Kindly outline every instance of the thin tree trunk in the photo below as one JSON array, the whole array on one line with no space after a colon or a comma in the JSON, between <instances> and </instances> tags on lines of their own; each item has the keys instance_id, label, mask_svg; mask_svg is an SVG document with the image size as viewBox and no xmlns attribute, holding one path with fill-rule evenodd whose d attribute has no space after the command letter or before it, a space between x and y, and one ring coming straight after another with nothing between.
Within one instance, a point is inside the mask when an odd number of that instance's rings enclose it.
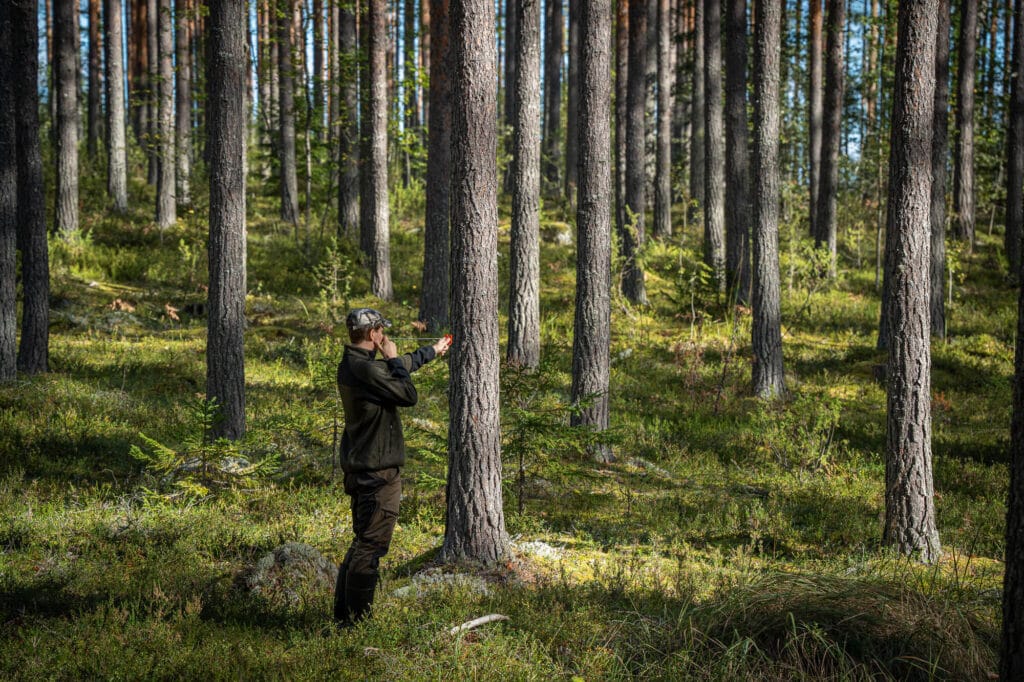
<instances>
[{"instance_id":1,"label":"thin tree trunk","mask_svg":"<svg viewBox=\"0 0 1024 682\"><path fill-rule=\"evenodd\" d=\"M207 355L207 399L216 401L220 409L220 419L213 422L212 437L241 438L245 432L244 314L246 290L246 180L245 176L246 120L245 93L249 60L246 48L248 29L248 13L246 0L209 0L210 41L216 49L210 50L207 65L210 176L209 301Z\"/></svg>"},{"instance_id":2,"label":"thin tree trunk","mask_svg":"<svg viewBox=\"0 0 1024 682\"><path fill-rule=\"evenodd\" d=\"M946 230L946 208L947 166L949 157L948 142L949 47L950 17L950 0L937 0L937 41L935 55L935 87L933 119L932 163L932 178L930 212L931 240L930 250L930 307L931 333L938 338L944 338L946 329L944 291L946 260L945 242Z\"/></svg>"},{"instance_id":3,"label":"thin tree trunk","mask_svg":"<svg viewBox=\"0 0 1024 682\"><path fill-rule=\"evenodd\" d=\"M122 52L122 0L104 0L104 11L106 80L107 176L107 187L114 211L118 213L127 212L127 157L123 59Z\"/></svg>"},{"instance_id":4,"label":"thin tree trunk","mask_svg":"<svg viewBox=\"0 0 1024 682\"><path fill-rule=\"evenodd\" d=\"M879 29L878 24L880 13L880 0L871 0L870 5L869 27L867 34L867 43L864 48L866 61L865 68L865 75L866 85L864 98L865 126L869 134L875 129L878 82L876 70L881 60L877 47L878 43Z\"/></svg>"},{"instance_id":5,"label":"thin tree trunk","mask_svg":"<svg viewBox=\"0 0 1024 682\"><path fill-rule=\"evenodd\" d=\"M429 105L430 117L428 132L428 169L426 181L426 222L424 240L424 263L420 320L425 321L432 332L449 326L450 286L450 250L451 138L451 78L450 7L449 0L431 0L431 32Z\"/></svg>"},{"instance_id":6,"label":"thin tree trunk","mask_svg":"<svg viewBox=\"0 0 1024 682\"><path fill-rule=\"evenodd\" d=\"M403 33L404 72L405 112L405 128L408 133L414 131L420 126L417 95L417 83L418 79L416 57L416 20L417 16L416 7L416 0L405 0L405 21Z\"/></svg>"},{"instance_id":7,"label":"thin tree trunk","mask_svg":"<svg viewBox=\"0 0 1024 682\"><path fill-rule=\"evenodd\" d=\"M573 348L571 401L582 408L571 416L572 426L587 426L597 431L605 431L609 425L611 253L611 229L610 106L611 88L608 76L611 65L609 37L611 30L611 0L580 0L580 78L579 143L580 165L577 219L577 277ZM591 449L591 454L599 463L612 461L612 452L608 445L599 445Z\"/></svg>"},{"instance_id":8,"label":"thin tree trunk","mask_svg":"<svg viewBox=\"0 0 1024 682\"><path fill-rule=\"evenodd\" d=\"M690 127L688 116L688 102L684 76L692 65L688 63L689 56L693 51L689 48L691 29L688 23L691 0L675 0L676 31L671 35L675 43L675 59L673 73L673 109L671 126L672 134L670 157L675 165L686 157L687 146L687 133ZM683 189L673 182L672 187L673 201L681 201L683 197Z\"/></svg>"},{"instance_id":9,"label":"thin tree trunk","mask_svg":"<svg viewBox=\"0 0 1024 682\"><path fill-rule=\"evenodd\" d=\"M724 294L726 286L725 211L724 198L725 174L725 137L722 98L721 94L722 68L720 31L721 23L721 0L704 0L704 24L705 74L704 108L705 125L704 262L712 268L718 291Z\"/></svg>"},{"instance_id":10,"label":"thin tree trunk","mask_svg":"<svg viewBox=\"0 0 1024 682\"><path fill-rule=\"evenodd\" d=\"M430 0L421 0L420 60L422 69L429 73L431 61L430 53L431 51L431 40L432 26L431 17ZM424 96L424 91L430 88L421 88L420 92L422 103L422 125L425 130L429 125L429 92Z\"/></svg>"},{"instance_id":11,"label":"thin tree trunk","mask_svg":"<svg viewBox=\"0 0 1024 682\"><path fill-rule=\"evenodd\" d=\"M836 277L837 257L837 204L842 107L844 82L843 35L845 0L827 0L828 10L826 32L827 51L825 63L825 91L823 99L823 117L818 198L815 243L817 248L826 247L829 257L828 275L832 278Z\"/></svg>"},{"instance_id":12,"label":"thin tree trunk","mask_svg":"<svg viewBox=\"0 0 1024 682\"><path fill-rule=\"evenodd\" d=\"M892 335L889 345L887 380L886 507L884 542L901 552L934 563L941 554L934 513L931 453L929 277L931 166L937 8L937 0L905 0L899 5L895 92L890 141L889 193L886 265L890 286L887 312Z\"/></svg>"},{"instance_id":13,"label":"thin tree trunk","mask_svg":"<svg viewBox=\"0 0 1024 682\"><path fill-rule=\"evenodd\" d=\"M566 198L571 204L576 198L576 191L578 184L579 137L578 132L579 91L580 15L580 0L568 0L569 8L569 47L567 87L567 112L565 132L565 178L564 189Z\"/></svg>"},{"instance_id":14,"label":"thin tree trunk","mask_svg":"<svg viewBox=\"0 0 1024 682\"><path fill-rule=\"evenodd\" d=\"M817 238L818 232L817 224L820 186L823 106L823 45L822 0L810 0L809 29L809 118L808 122L809 140L809 174L810 196L809 202L810 232L811 236Z\"/></svg>"},{"instance_id":15,"label":"thin tree trunk","mask_svg":"<svg viewBox=\"0 0 1024 682\"><path fill-rule=\"evenodd\" d=\"M175 145L175 125L174 76L173 57L174 53L173 30L173 17L170 0L160 0L159 15L159 80L158 84L159 102L158 156L159 166L157 190L156 220L161 231L171 226L176 222L176 186L177 164Z\"/></svg>"},{"instance_id":16,"label":"thin tree trunk","mask_svg":"<svg viewBox=\"0 0 1024 682\"><path fill-rule=\"evenodd\" d=\"M159 15L158 0L147 0L146 20L147 24L146 31L147 51L148 57L146 79L146 92L148 127L146 131L147 175L147 183L156 186L159 179L159 155L160 117L159 86L160 70L159 25Z\"/></svg>"},{"instance_id":17,"label":"thin tree trunk","mask_svg":"<svg viewBox=\"0 0 1024 682\"><path fill-rule=\"evenodd\" d=\"M705 97L704 0L694 0L694 17L693 70L691 103L690 110L691 134L689 192L690 192L690 219L694 219L705 207L705 121Z\"/></svg>"},{"instance_id":18,"label":"thin tree trunk","mask_svg":"<svg viewBox=\"0 0 1024 682\"><path fill-rule=\"evenodd\" d=\"M102 94L102 88L100 24L100 0L88 0L89 33L88 58L89 63L88 92L88 109L87 152L90 160L95 160L97 153L97 147L101 134L101 120L102 114L100 105Z\"/></svg>"},{"instance_id":19,"label":"thin tree trunk","mask_svg":"<svg viewBox=\"0 0 1024 682\"><path fill-rule=\"evenodd\" d=\"M747 303L750 295L750 223L751 219L750 172L746 92L747 74L747 0L728 0L726 22L726 159L726 267L729 286L736 287L736 300L741 303Z\"/></svg>"},{"instance_id":20,"label":"thin tree trunk","mask_svg":"<svg viewBox=\"0 0 1024 682\"><path fill-rule=\"evenodd\" d=\"M1024 236L1024 3L1020 0L1014 0L1014 25L1010 69L1012 76L1010 88L1009 121L1007 139L1007 150L1005 248L1010 264L1010 278L1019 284L1024 280L1022 269L1022 240Z\"/></svg>"},{"instance_id":21,"label":"thin tree trunk","mask_svg":"<svg viewBox=\"0 0 1024 682\"><path fill-rule=\"evenodd\" d=\"M75 35L78 24L77 4L69 2L57 2L55 6L54 27L57 110L57 133L55 229L66 238L79 229L78 111L77 92L77 63L75 51Z\"/></svg>"},{"instance_id":22,"label":"thin tree trunk","mask_svg":"<svg viewBox=\"0 0 1024 682\"><path fill-rule=\"evenodd\" d=\"M324 110L324 74L326 63L324 52L325 48L324 33L324 0L312 0L313 57L312 80L313 89L312 94L313 112L316 122L315 129L318 136L322 125L322 117Z\"/></svg>"},{"instance_id":23,"label":"thin tree trunk","mask_svg":"<svg viewBox=\"0 0 1024 682\"><path fill-rule=\"evenodd\" d=\"M616 52L615 81L615 138L616 190L616 227L620 249L624 242L627 222L625 216L625 192L627 136L627 96L629 41L629 0L616 0L616 32L615 36Z\"/></svg>"},{"instance_id":24,"label":"thin tree trunk","mask_svg":"<svg viewBox=\"0 0 1024 682\"><path fill-rule=\"evenodd\" d=\"M671 147L672 113L671 96L672 82L670 31L671 14L669 0L658 0L657 22L657 133L654 214L653 232L656 237L667 237L672 234L671 211L672 198L671 187Z\"/></svg>"},{"instance_id":25,"label":"thin tree trunk","mask_svg":"<svg viewBox=\"0 0 1024 682\"><path fill-rule=\"evenodd\" d=\"M961 0L960 41L958 55L958 90L957 94L954 190L955 238L968 243L968 249L973 248L975 236L974 175L974 117L977 28L977 0Z\"/></svg>"},{"instance_id":26,"label":"thin tree trunk","mask_svg":"<svg viewBox=\"0 0 1024 682\"><path fill-rule=\"evenodd\" d=\"M188 207L191 203L192 143L191 136L192 79L191 68L191 39L189 27L192 8L189 0L176 0L177 21L176 26L177 68L176 70L177 86L175 91L176 103L176 142L175 146L177 157L177 200L179 205Z\"/></svg>"},{"instance_id":27,"label":"thin tree trunk","mask_svg":"<svg viewBox=\"0 0 1024 682\"><path fill-rule=\"evenodd\" d=\"M543 144L544 180L551 189L559 186L561 128L561 72L564 38L564 22L562 6L562 0L547 0L547 12L546 23L547 37L545 49L544 93L545 121Z\"/></svg>"},{"instance_id":28,"label":"thin tree trunk","mask_svg":"<svg viewBox=\"0 0 1024 682\"><path fill-rule=\"evenodd\" d=\"M280 170L280 194L281 198L280 215L281 220L292 224L297 229L299 212L296 164L294 96L295 75L293 49L293 25L295 4L294 0L281 0L279 4L277 31L279 106L278 107L279 118L278 143Z\"/></svg>"},{"instance_id":29,"label":"thin tree trunk","mask_svg":"<svg viewBox=\"0 0 1024 682\"><path fill-rule=\"evenodd\" d=\"M505 40L506 46L504 68L504 126L509 129L514 129L515 123L515 91L517 59L518 34L519 30L518 19L519 14L518 0L505 0ZM506 188L511 192L511 168L507 176ZM510 138L507 145L510 155L514 143Z\"/></svg>"},{"instance_id":30,"label":"thin tree trunk","mask_svg":"<svg viewBox=\"0 0 1024 682\"><path fill-rule=\"evenodd\" d=\"M359 152L358 99L359 49L356 32L356 14L353 1L337 0L341 4L338 13L338 33L339 73L336 80L340 81L338 133L338 142L340 171L338 205L339 236L355 237L359 230Z\"/></svg>"},{"instance_id":31,"label":"thin tree trunk","mask_svg":"<svg viewBox=\"0 0 1024 682\"><path fill-rule=\"evenodd\" d=\"M441 561L470 560L492 565L510 555L510 542L505 528L502 497L499 409L499 359L497 233L498 226L496 149L497 101L494 26L494 3L490 0L458 0L452 4L451 35L460 39L452 41L452 309L454 340L451 364L449 440L449 467L445 536L440 552Z\"/></svg>"},{"instance_id":32,"label":"thin tree trunk","mask_svg":"<svg viewBox=\"0 0 1024 682\"><path fill-rule=\"evenodd\" d=\"M363 131L363 146L361 182L361 226L365 250L370 259L371 293L384 300L390 300L393 296L390 269L389 244L388 167L388 89L387 48L388 40L386 16L387 6L386 0L368 0L368 13L366 29L367 50L366 91L364 96L362 117Z\"/></svg>"},{"instance_id":33,"label":"thin tree trunk","mask_svg":"<svg viewBox=\"0 0 1024 682\"><path fill-rule=\"evenodd\" d=\"M510 289L507 359L510 364L534 370L540 362L540 263L539 240L540 168L540 0L520 0L518 7L521 13L517 19L519 43L516 47L516 80L514 85L516 106L513 152L512 213L510 255Z\"/></svg>"},{"instance_id":34,"label":"thin tree trunk","mask_svg":"<svg viewBox=\"0 0 1024 682\"><path fill-rule=\"evenodd\" d=\"M18 173L15 123L14 78L14 59L11 8L11 3L0 3L0 382L7 382L16 378L17 327L16 273L17 267L16 254Z\"/></svg>"},{"instance_id":35,"label":"thin tree trunk","mask_svg":"<svg viewBox=\"0 0 1024 682\"><path fill-rule=\"evenodd\" d=\"M638 253L645 240L646 182L645 153L646 76L645 69L647 30L647 0L631 0L629 4L629 57L627 89L626 158L625 223L623 232L622 255L624 259L622 278L622 290L627 299L634 303L646 304L645 278Z\"/></svg>"}]
</instances>

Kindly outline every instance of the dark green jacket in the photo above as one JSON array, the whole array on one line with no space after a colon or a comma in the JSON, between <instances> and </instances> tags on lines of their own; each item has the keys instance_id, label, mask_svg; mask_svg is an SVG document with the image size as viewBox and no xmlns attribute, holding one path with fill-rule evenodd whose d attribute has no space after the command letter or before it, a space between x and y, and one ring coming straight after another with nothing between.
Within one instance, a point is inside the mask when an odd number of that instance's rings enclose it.
<instances>
[{"instance_id":1,"label":"dark green jacket","mask_svg":"<svg viewBox=\"0 0 1024 682\"><path fill-rule=\"evenodd\" d=\"M402 355L387 361L374 359L375 352L347 345L338 368L338 384L345 415L345 427L341 443L341 466L346 473L372 471L403 466L406 458L403 432L397 408L416 405L418 395L409 374L434 358L435 352L432 346L425 346L412 353Z\"/></svg>"}]
</instances>

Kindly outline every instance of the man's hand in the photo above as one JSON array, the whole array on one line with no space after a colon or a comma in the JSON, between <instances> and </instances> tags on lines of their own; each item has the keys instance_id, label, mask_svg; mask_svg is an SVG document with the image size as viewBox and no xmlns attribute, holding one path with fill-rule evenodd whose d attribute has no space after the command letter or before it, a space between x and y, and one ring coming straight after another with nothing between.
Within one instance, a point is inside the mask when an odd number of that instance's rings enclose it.
<instances>
[{"instance_id":1,"label":"man's hand","mask_svg":"<svg viewBox=\"0 0 1024 682\"><path fill-rule=\"evenodd\" d=\"M446 354L450 347L452 342L452 338L451 335L446 335L439 339L433 346L436 356L442 356Z\"/></svg>"},{"instance_id":2,"label":"man's hand","mask_svg":"<svg viewBox=\"0 0 1024 682\"><path fill-rule=\"evenodd\" d=\"M376 348L381 354L386 361L397 357L397 348L395 343L385 335L382 335L381 341L375 343Z\"/></svg>"}]
</instances>

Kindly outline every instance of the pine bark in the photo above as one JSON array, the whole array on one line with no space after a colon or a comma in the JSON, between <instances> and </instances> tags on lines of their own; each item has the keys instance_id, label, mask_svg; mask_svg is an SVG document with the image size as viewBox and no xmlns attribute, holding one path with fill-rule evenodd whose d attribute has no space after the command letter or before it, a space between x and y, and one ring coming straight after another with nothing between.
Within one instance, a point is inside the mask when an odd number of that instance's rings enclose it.
<instances>
[{"instance_id":1,"label":"pine bark","mask_svg":"<svg viewBox=\"0 0 1024 682\"><path fill-rule=\"evenodd\" d=\"M566 199L571 203L575 199L578 182L579 137L578 132L579 93L580 13L580 0L568 0L569 8L569 38L567 86L567 111L565 133L565 175L564 190Z\"/></svg>"},{"instance_id":2,"label":"pine bark","mask_svg":"<svg viewBox=\"0 0 1024 682\"><path fill-rule=\"evenodd\" d=\"M676 20L672 38L675 42L674 48L675 52L673 74L673 100L671 156L673 163L677 164L686 157L687 139L690 123L688 116L688 95L684 78L692 66L687 60L692 53L690 46L692 34L689 22L691 4L690 0L675 0L674 13ZM673 201L683 200L683 189L673 182L672 193Z\"/></svg>"},{"instance_id":3,"label":"pine bark","mask_svg":"<svg viewBox=\"0 0 1024 682\"><path fill-rule=\"evenodd\" d=\"M671 187L671 178L672 94L671 42L670 33L671 16L669 0L658 0L657 23L658 28L657 41L657 128L654 214L653 232L656 237L667 237L672 234L671 211L672 198Z\"/></svg>"},{"instance_id":4,"label":"pine bark","mask_svg":"<svg viewBox=\"0 0 1024 682\"><path fill-rule=\"evenodd\" d=\"M889 189L886 264L890 285L887 311L890 337L887 371L886 504L884 542L905 554L915 556L928 563L938 560L941 548L935 522L931 454L929 279L931 164L937 10L937 0L906 0L899 5L894 104L890 140Z\"/></svg>"},{"instance_id":5,"label":"pine bark","mask_svg":"<svg viewBox=\"0 0 1024 682\"><path fill-rule=\"evenodd\" d=\"M950 16L950 0L937 0L937 36L935 56L935 87L933 119L931 207L930 212L931 239L930 264L930 323L932 335L945 339L946 322L945 317L945 279L946 257L945 243L946 231L946 201L948 149L949 50Z\"/></svg>"},{"instance_id":6,"label":"pine bark","mask_svg":"<svg viewBox=\"0 0 1024 682\"><path fill-rule=\"evenodd\" d=\"M544 97L543 166L544 180L550 188L559 188L559 176L561 160L561 70L564 40L564 19L561 0L547 0L545 60L544 75Z\"/></svg>"},{"instance_id":7,"label":"pine bark","mask_svg":"<svg viewBox=\"0 0 1024 682\"><path fill-rule=\"evenodd\" d=\"M177 59L175 96L176 100L176 138L175 147L177 158L176 181L177 179L176 198L179 206L191 206L192 143L191 135L192 79L190 21L190 15L193 10L190 0L176 0L176 39Z\"/></svg>"},{"instance_id":8,"label":"pine bark","mask_svg":"<svg viewBox=\"0 0 1024 682\"><path fill-rule=\"evenodd\" d=\"M8 3L11 19L12 48L15 56L13 66L18 180L17 198L18 246L22 253L21 271L23 284L22 329L17 358L17 370L30 374L48 372L49 282L49 267L44 205L44 184L39 134L38 62L39 37L37 0L12 0Z\"/></svg>"},{"instance_id":9,"label":"pine bark","mask_svg":"<svg viewBox=\"0 0 1024 682\"><path fill-rule=\"evenodd\" d=\"M505 528L502 495L499 409L498 248L497 173L496 160L497 130L496 48L494 37L494 3L489 0L456 0L451 7L451 35L461 39L452 41L452 309L454 344L451 355L449 446L446 529L440 555L442 561L469 559L491 565L510 555L510 542Z\"/></svg>"},{"instance_id":10,"label":"pine bark","mask_svg":"<svg viewBox=\"0 0 1024 682\"><path fill-rule=\"evenodd\" d=\"M622 278L622 290L627 299L634 303L645 304L647 300L642 266L638 261L638 252L645 240L646 182L645 154L646 82L645 70L647 31L647 0L631 0L629 4L629 60L627 78L626 164L625 195L625 223L622 235L622 255L624 259Z\"/></svg>"},{"instance_id":11,"label":"pine bark","mask_svg":"<svg viewBox=\"0 0 1024 682\"><path fill-rule=\"evenodd\" d=\"M1009 262L1011 279L1019 284L1024 278L1022 271L1022 252L1024 236L1024 24L1024 3L1020 0L1014 0L1014 27L1012 41L1012 50L1010 91L1009 120L1007 139L1007 150L1005 248Z\"/></svg>"},{"instance_id":12,"label":"pine bark","mask_svg":"<svg viewBox=\"0 0 1024 682\"><path fill-rule=\"evenodd\" d=\"M449 324L450 290L450 209L452 168L451 163L451 94L450 0L431 0L431 37L429 87L428 168L426 183L426 220L424 242L425 251L420 312L420 320L426 322L431 331L446 329Z\"/></svg>"},{"instance_id":13,"label":"pine bark","mask_svg":"<svg viewBox=\"0 0 1024 682\"><path fill-rule=\"evenodd\" d=\"M106 93L107 162L107 188L113 210L118 213L127 212L127 154L124 85L124 71L122 51L122 0L104 0L105 55L106 71L105 85Z\"/></svg>"},{"instance_id":14,"label":"pine bark","mask_svg":"<svg viewBox=\"0 0 1024 682\"><path fill-rule=\"evenodd\" d=\"M387 0L369 0L366 28L367 53L365 78L366 86L362 104L362 137L363 149L361 169L361 240L370 262L372 294L384 300L390 300L393 294L390 269L389 244L388 170L387 166L388 144L388 72L386 58L388 39L386 22Z\"/></svg>"},{"instance_id":15,"label":"pine bark","mask_svg":"<svg viewBox=\"0 0 1024 682\"><path fill-rule=\"evenodd\" d=\"M515 123L515 89L517 61L517 51L519 28L518 19L519 15L518 0L505 0L505 39L506 45L504 67L504 81L505 85L503 109L504 115L504 124L509 130L514 129ZM511 189L511 172L507 177L507 187ZM509 139L507 147L510 151L514 143Z\"/></svg>"},{"instance_id":16,"label":"pine bark","mask_svg":"<svg viewBox=\"0 0 1024 682\"><path fill-rule=\"evenodd\" d=\"M148 110L148 126L145 132L145 147L147 155L147 183L156 186L159 180L159 158L160 113L159 90L160 66L159 35L159 0L147 0L146 17L146 37L148 57L146 79L146 95Z\"/></svg>"},{"instance_id":17,"label":"pine bark","mask_svg":"<svg viewBox=\"0 0 1024 682\"><path fill-rule=\"evenodd\" d=\"M782 395L785 391L781 330L781 302L778 242L780 182L779 153L780 111L779 103L780 69L781 10L778 3L760 3L755 29L754 158L754 206L752 319L752 344L753 354L752 381L754 394L763 399L770 399Z\"/></svg>"},{"instance_id":18,"label":"pine bark","mask_svg":"<svg viewBox=\"0 0 1024 682\"><path fill-rule=\"evenodd\" d=\"M841 124L844 82L843 49L843 30L845 10L845 0L826 0L827 7L825 77L819 184L815 241L816 248L827 248L829 259L828 276L836 277L837 241L837 204L839 165L839 151L841 140Z\"/></svg>"},{"instance_id":19,"label":"pine bark","mask_svg":"<svg viewBox=\"0 0 1024 682\"><path fill-rule=\"evenodd\" d=\"M507 359L510 364L528 369L536 369L540 360L540 259L539 236L540 182L540 75L539 71L540 49L540 0L519 0L520 15L517 19L519 44L516 48L517 64L515 90L516 112L513 142L512 209L510 254L510 287Z\"/></svg>"},{"instance_id":20,"label":"pine bark","mask_svg":"<svg viewBox=\"0 0 1024 682\"><path fill-rule=\"evenodd\" d=\"M416 7L416 0L405 0L405 11L403 35L404 74L405 128L407 132L415 131L420 125L417 94L418 86L416 55L416 20L417 16Z\"/></svg>"},{"instance_id":21,"label":"pine bark","mask_svg":"<svg viewBox=\"0 0 1024 682\"><path fill-rule=\"evenodd\" d=\"M14 74L14 58L10 3L0 3L0 382L8 382L16 377L17 331L16 273L17 195L17 152L15 126Z\"/></svg>"},{"instance_id":22,"label":"pine bark","mask_svg":"<svg viewBox=\"0 0 1024 682\"><path fill-rule=\"evenodd\" d=\"M338 0L340 7L338 11L338 30L339 74L336 79L340 82L339 104L338 139L340 173L338 203L339 232L341 236L354 237L359 231L359 144L358 111L359 90L358 86L359 60L359 47L357 39L355 8L346 0Z\"/></svg>"},{"instance_id":23,"label":"pine bark","mask_svg":"<svg viewBox=\"0 0 1024 682\"><path fill-rule=\"evenodd\" d=\"M158 165L156 219L159 228L163 230L173 225L176 220L176 187L177 161L175 147L175 124L174 77L173 56L174 52L173 31L173 17L170 0L161 0L158 11L159 57L159 76L157 85L159 121L157 144L158 148Z\"/></svg>"},{"instance_id":24,"label":"pine bark","mask_svg":"<svg viewBox=\"0 0 1024 682\"><path fill-rule=\"evenodd\" d=\"M977 0L961 0L960 37L958 56L956 128L956 140L954 166L954 194L955 237L973 248L975 227L974 182L974 121L977 30Z\"/></svg>"},{"instance_id":25,"label":"pine bark","mask_svg":"<svg viewBox=\"0 0 1024 682\"><path fill-rule=\"evenodd\" d=\"M313 55L312 81L313 79L312 108L317 123L315 127L318 135L321 128L321 121L324 110L324 74L326 66L326 61L324 53L324 0L313 0L312 3Z\"/></svg>"},{"instance_id":26,"label":"pine bark","mask_svg":"<svg viewBox=\"0 0 1024 682\"><path fill-rule=\"evenodd\" d=\"M823 111L823 33L822 0L810 0L809 25L809 91L808 95L809 111L808 115L809 151L809 216L810 235L816 238L818 234L817 226L821 170L821 151Z\"/></svg>"},{"instance_id":27,"label":"pine bark","mask_svg":"<svg viewBox=\"0 0 1024 682\"><path fill-rule=\"evenodd\" d=\"M712 269L719 292L724 293L726 286L725 211L725 139L722 96L722 66L720 32L721 22L721 0L704 0L704 51L705 55L704 100L705 135L704 246L704 261Z\"/></svg>"},{"instance_id":28,"label":"pine bark","mask_svg":"<svg viewBox=\"0 0 1024 682\"><path fill-rule=\"evenodd\" d=\"M101 137L102 115L100 104L102 95L102 88L100 24L100 0L88 0L88 63L87 138L87 153L91 161L96 159L98 143Z\"/></svg>"},{"instance_id":29,"label":"pine bark","mask_svg":"<svg viewBox=\"0 0 1024 682\"><path fill-rule=\"evenodd\" d=\"M221 419L213 424L211 436L240 439L245 433L245 389L244 346L246 279L246 189L245 166L246 136L246 79L249 62L246 46L248 31L248 13L246 0L209 0L209 27L211 47L207 61L207 118L209 129L210 232L209 237L209 302L207 356L207 397L219 404Z\"/></svg>"},{"instance_id":30,"label":"pine bark","mask_svg":"<svg viewBox=\"0 0 1024 682\"><path fill-rule=\"evenodd\" d=\"M279 0L279 10L277 14L278 100L278 147L280 170L280 219L297 227L299 215L296 164L294 92L295 77L293 51L293 14L295 6L294 0Z\"/></svg>"},{"instance_id":31,"label":"pine bark","mask_svg":"<svg viewBox=\"0 0 1024 682\"><path fill-rule=\"evenodd\" d=\"M54 29L55 73L57 105L56 196L55 216L56 220L56 231L66 237L79 229L78 113L77 98L77 61L75 49L78 16L76 4L69 2L57 2L55 6Z\"/></svg>"},{"instance_id":32,"label":"pine bark","mask_svg":"<svg viewBox=\"0 0 1024 682\"><path fill-rule=\"evenodd\" d=\"M749 189L751 185L746 94L747 84L747 0L728 0L725 25L726 61L726 213L725 229L726 235L726 267L729 286L735 288L737 302L748 303L750 292L750 264L751 254L750 241L751 201Z\"/></svg>"},{"instance_id":33,"label":"pine bark","mask_svg":"<svg viewBox=\"0 0 1024 682\"><path fill-rule=\"evenodd\" d=\"M625 199L627 120L629 33L629 0L616 0L616 25L615 34L616 54L615 77L615 121L616 207L616 232L620 249L623 242L626 224L625 213Z\"/></svg>"},{"instance_id":34,"label":"pine bark","mask_svg":"<svg viewBox=\"0 0 1024 682\"><path fill-rule=\"evenodd\" d=\"M128 0L129 18L128 53L129 58L128 99L130 105L132 125L136 141L142 146L148 143L149 110L148 87L149 59L147 29L148 0Z\"/></svg>"},{"instance_id":35,"label":"pine bark","mask_svg":"<svg viewBox=\"0 0 1024 682\"><path fill-rule=\"evenodd\" d=\"M704 0L694 0L694 16L693 62L692 75L692 88L690 112L691 127L689 192L690 196L690 218L694 219L705 206L705 122L704 105L705 99L704 90L705 64L704 41Z\"/></svg>"},{"instance_id":36,"label":"pine bark","mask_svg":"<svg viewBox=\"0 0 1024 682\"><path fill-rule=\"evenodd\" d=\"M572 426L585 426L598 431L607 430L609 423L610 337L611 257L611 186L610 111L611 85L608 76L611 66L610 43L612 0L580 0L580 31L579 186L577 202L577 275L573 348L571 401L582 408L570 418ZM591 455L599 462L610 462L613 454L607 444L592 448Z\"/></svg>"}]
</instances>

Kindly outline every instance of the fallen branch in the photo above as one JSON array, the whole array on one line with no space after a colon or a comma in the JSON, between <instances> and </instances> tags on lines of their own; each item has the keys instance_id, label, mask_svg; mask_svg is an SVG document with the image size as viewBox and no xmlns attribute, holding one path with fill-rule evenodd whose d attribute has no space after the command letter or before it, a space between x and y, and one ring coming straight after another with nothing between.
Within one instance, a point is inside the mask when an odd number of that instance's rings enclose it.
<instances>
[{"instance_id":1,"label":"fallen branch","mask_svg":"<svg viewBox=\"0 0 1024 682\"><path fill-rule=\"evenodd\" d=\"M453 636L485 624L498 621L508 621L510 617L500 614L490 614L475 619L454 627L449 630L449 635Z\"/></svg>"}]
</instances>

